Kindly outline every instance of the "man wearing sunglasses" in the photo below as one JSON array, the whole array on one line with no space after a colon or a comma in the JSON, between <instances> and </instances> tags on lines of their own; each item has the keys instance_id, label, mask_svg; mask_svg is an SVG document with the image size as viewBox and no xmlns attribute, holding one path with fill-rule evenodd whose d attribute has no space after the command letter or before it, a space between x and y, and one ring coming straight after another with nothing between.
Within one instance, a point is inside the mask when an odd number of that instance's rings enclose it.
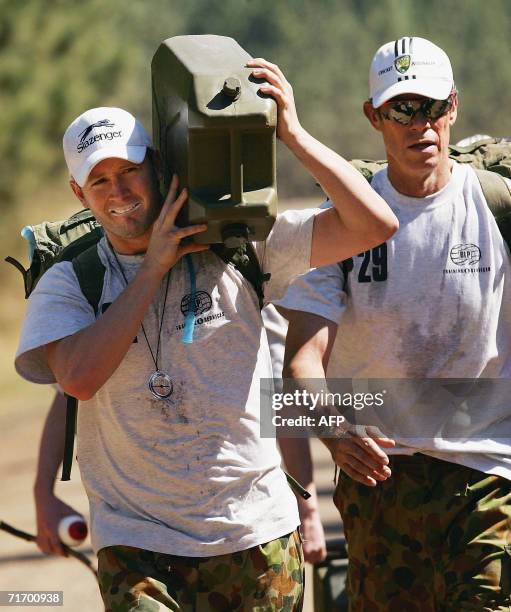
<instances>
[{"instance_id":1,"label":"man wearing sunglasses","mask_svg":"<svg viewBox=\"0 0 511 612\"><path fill-rule=\"evenodd\" d=\"M334 499L343 519L349 554L348 587L351 610L416 610L420 612L510 609L511 549L511 421L506 383L511 371L511 292L509 255L472 168L448 159L449 133L458 113L458 101L450 62L445 52L427 40L408 36L381 46L370 67L370 97L363 110L373 128L382 134L389 166L372 177L372 186L387 202L400 221L400 230L383 244L335 265L314 270L296 280L280 305L288 309L289 324L284 375L302 381L325 378L363 379L352 386L387 392L380 407L366 403L358 412L340 408L347 421L338 436L323 439L340 471ZM467 379L464 385L454 385L452 379Z\"/></svg>"}]
</instances>

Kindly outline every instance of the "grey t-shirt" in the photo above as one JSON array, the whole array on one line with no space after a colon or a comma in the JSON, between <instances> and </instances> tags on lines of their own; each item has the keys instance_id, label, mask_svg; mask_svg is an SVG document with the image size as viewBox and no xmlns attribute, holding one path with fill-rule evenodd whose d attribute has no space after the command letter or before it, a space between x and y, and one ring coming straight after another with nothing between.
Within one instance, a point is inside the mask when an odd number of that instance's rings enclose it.
<instances>
[{"instance_id":1,"label":"grey t-shirt","mask_svg":"<svg viewBox=\"0 0 511 612\"><path fill-rule=\"evenodd\" d=\"M172 268L164 313L159 367L170 375L174 391L168 400L157 400L151 395L146 384L155 367L141 330L117 370L91 400L81 402L78 412L78 462L90 502L92 543L96 551L108 545L124 544L184 556L219 555L245 549L292 532L299 523L295 498L287 485L274 439L261 439L259 420L259 379L272 377L270 355L255 292L232 266L226 266L216 255L208 252L192 255L196 278L196 319L193 344L181 343L185 316L190 300L190 279L185 260L181 260ZM59 263L45 274L30 299L16 360L17 371L28 380L41 383L54 382L54 377L45 360L43 345L72 334L94 323L94 312L81 293L71 263ZM279 216L267 241L255 245L265 271L272 273L264 291L268 301L282 296L291 278L309 268L314 211L291 211ZM105 239L97 249L106 269L99 311L115 300L126 285ZM155 354L167 283L165 278L142 323ZM129 282L141 265L143 256L117 256Z\"/></svg>"},{"instance_id":2,"label":"grey t-shirt","mask_svg":"<svg viewBox=\"0 0 511 612\"><path fill-rule=\"evenodd\" d=\"M414 406L415 385L398 381L387 385L392 397L374 414L366 407L363 415L397 440L399 446L392 452L405 453L421 452L511 479L511 413L506 386L511 373L511 271L509 253L483 195L478 179L470 167L454 163L450 182L440 192L424 198L407 197L397 192L390 183L386 169L375 175L371 185L391 207L399 219L400 229L386 244L353 257L347 279L341 265L326 266L302 275L293 283L280 304L286 308L314 313L339 324L327 372L329 378L379 379L419 379L438 378L500 379L505 384L495 383L483 402L477 393L453 410L448 404L436 401ZM359 382L360 391L368 390Z\"/></svg>"}]
</instances>

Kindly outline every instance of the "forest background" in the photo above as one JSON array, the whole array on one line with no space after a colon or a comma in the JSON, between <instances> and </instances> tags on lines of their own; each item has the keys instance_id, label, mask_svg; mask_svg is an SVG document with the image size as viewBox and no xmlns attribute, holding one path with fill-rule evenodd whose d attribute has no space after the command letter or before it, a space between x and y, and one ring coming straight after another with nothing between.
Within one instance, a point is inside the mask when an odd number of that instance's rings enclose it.
<instances>
[{"instance_id":1,"label":"forest background","mask_svg":"<svg viewBox=\"0 0 511 612\"><path fill-rule=\"evenodd\" d=\"M0 205L1 209L0 240L2 260L9 253L27 262L19 231L24 225L66 217L78 208L67 185L67 175L61 151L61 135L71 120L88 107L107 105L124 107L139 117L151 132L150 61L161 40L175 35L212 33L234 37L252 56L262 56L278 64L293 86L301 123L315 136L346 157L382 158L381 138L371 129L360 109L367 94L367 76L370 59L380 44L405 35L423 36L439 44L451 57L461 102L459 118L453 132L453 141L474 133L511 136L511 73L510 64L511 0L222 0L191 0L187 2L157 0L0 0ZM24 308L21 275L5 263L0 268L0 282L3 289L0 310L1 357L0 364L0 422L27 404L27 396L39 404L49 396L15 376L12 360ZM322 197L313 181L281 145L278 151L278 184L280 197Z\"/></svg>"}]
</instances>

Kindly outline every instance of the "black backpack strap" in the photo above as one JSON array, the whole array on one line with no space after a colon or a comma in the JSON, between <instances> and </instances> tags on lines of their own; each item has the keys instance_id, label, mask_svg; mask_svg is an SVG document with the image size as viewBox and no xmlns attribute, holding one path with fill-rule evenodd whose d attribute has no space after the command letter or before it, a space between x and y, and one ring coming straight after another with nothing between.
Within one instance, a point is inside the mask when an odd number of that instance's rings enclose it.
<instances>
[{"instance_id":1,"label":"black backpack strap","mask_svg":"<svg viewBox=\"0 0 511 612\"><path fill-rule=\"evenodd\" d=\"M65 434L64 451L61 480L64 481L69 481L70 477L73 458L74 444L74 440L76 428L77 407L78 403L77 399L66 394L67 403L66 410L66 419Z\"/></svg>"},{"instance_id":2,"label":"black backpack strap","mask_svg":"<svg viewBox=\"0 0 511 612\"><path fill-rule=\"evenodd\" d=\"M210 249L227 264L232 264L252 286L255 291L258 298L260 309L264 304L264 293L263 284L269 280L270 274L263 273L257 255L253 246L249 241L245 244L236 248L228 248L222 243L211 245Z\"/></svg>"},{"instance_id":3,"label":"black backpack strap","mask_svg":"<svg viewBox=\"0 0 511 612\"><path fill-rule=\"evenodd\" d=\"M25 299L29 299L28 298L31 292L32 281L31 280L31 269L25 270L24 266L16 259L8 255L5 259L6 262L11 264L22 274L23 278L25 294Z\"/></svg>"},{"instance_id":4,"label":"black backpack strap","mask_svg":"<svg viewBox=\"0 0 511 612\"><path fill-rule=\"evenodd\" d=\"M353 258L349 258L341 261L337 265L339 266L343 274L344 279L343 282L343 290L348 293L348 279L349 273L353 270L354 266Z\"/></svg>"},{"instance_id":5,"label":"black backpack strap","mask_svg":"<svg viewBox=\"0 0 511 612\"><path fill-rule=\"evenodd\" d=\"M105 268L99 257L96 243L84 251L81 252L72 259L72 264L80 285L83 294L93 309L96 315L98 314L98 307L102 292L105 272Z\"/></svg>"},{"instance_id":6,"label":"black backpack strap","mask_svg":"<svg viewBox=\"0 0 511 612\"><path fill-rule=\"evenodd\" d=\"M489 208L495 219L503 238L511 253L511 190L506 180L500 175L491 171L478 169L474 169L481 186L483 193Z\"/></svg>"},{"instance_id":7,"label":"black backpack strap","mask_svg":"<svg viewBox=\"0 0 511 612\"><path fill-rule=\"evenodd\" d=\"M71 257L74 250L70 244L65 256L60 259L71 260L75 272L83 294L97 315L99 303L101 297L105 272L105 268L99 257L97 249L97 238L89 234L83 238L91 241L92 245L84 251L78 252L77 256ZM67 396L66 422L64 455L61 481L70 480L71 469L72 465L78 401L75 397Z\"/></svg>"}]
</instances>

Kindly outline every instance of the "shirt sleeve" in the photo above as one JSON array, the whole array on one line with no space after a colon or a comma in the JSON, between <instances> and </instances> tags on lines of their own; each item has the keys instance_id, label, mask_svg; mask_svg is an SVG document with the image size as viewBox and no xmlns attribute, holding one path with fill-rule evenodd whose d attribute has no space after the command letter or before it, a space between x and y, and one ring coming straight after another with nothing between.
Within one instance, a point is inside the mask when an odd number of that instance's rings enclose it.
<instances>
[{"instance_id":1,"label":"shirt sleeve","mask_svg":"<svg viewBox=\"0 0 511 612\"><path fill-rule=\"evenodd\" d=\"M94 311L82 293L71 262L57 263L45 273L29 299L15 362L16 371L24 378L32 382L44 384L57 382L47 363L43 347L47 344L71 335L92 324L95 320Z\"/></svg>"},{"instance_id":2,"label":"shirt sleeve","mask_svg":"<svg viewBox=\"0 0 511 612\"><path fill-rule=\"evenodd\" d=\"M340 264L334 264L315 269L298 277L289 287L284 297L274 303L290 310L295 310L312 313L323 317L335 323L339 322L346 308L345 276Z\"/></svg>"},{"instance_id":3,"label":"shirt sleeve","mask_svg":"<svg viewBox=\"0 0 511 612\"><path fill-rule=\"evenodd\" d=\"M261 313L268 341L274 378L281 378L284 356L285 343L287 332L287 320L274 308L272 304L268 304L262 309Z\"/></svg>"},{"instance_id":4,"label":"shirt sleeve","mask_svg":"<svg viewBox=\"0 0 511 612\"><path fill-rule=\"evenodd\" d=\"M271 302L283 296L290 282L298 275L310 269L312 237L315 215L321 210L317 209L290 210L278 215L271 232L266 241L254 244L257 253L262 264L263 271L270 274L270 279L264 286L265 302Z\"/></svg>"}]
</instances>

